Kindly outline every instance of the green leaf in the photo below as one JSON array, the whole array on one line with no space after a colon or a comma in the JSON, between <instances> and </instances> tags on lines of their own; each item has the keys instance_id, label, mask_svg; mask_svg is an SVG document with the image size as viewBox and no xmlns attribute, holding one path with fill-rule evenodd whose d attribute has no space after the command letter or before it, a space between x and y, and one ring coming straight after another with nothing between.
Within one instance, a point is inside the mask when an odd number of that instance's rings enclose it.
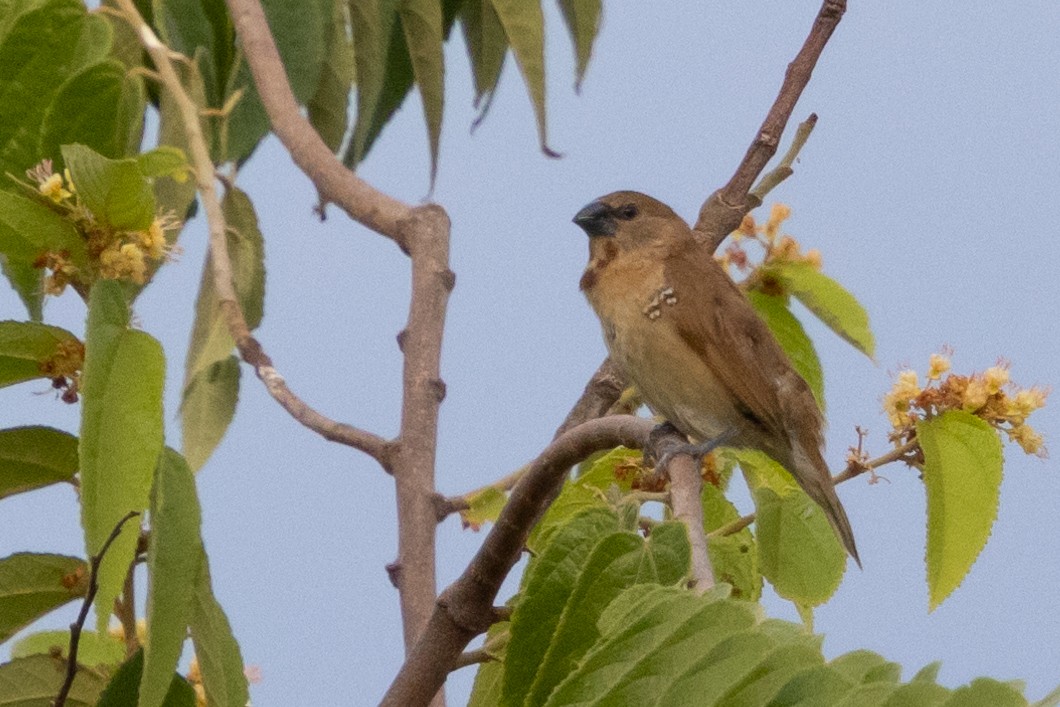
<instances>
[{"instance_id":1,"label":"green leaf","mask_svg":"<svg viewBox=\"0 0 1060 707\"><path fill-rule=\"evenodd\" d=\"M756 624L756 614L751 605L698 597L681 590L638 586L626 591L611 604L626 602L625 597L649 594L652 600L635 603L621 623L610 622L600 640L549 698L547 705L588 704L641 705L672 704L659 699L673 679L727 638Z\"/></svg>"},{"instance_id":2,"label":"green leaf","mask_svg":"<svg viewBox=\"0 0 1060 707\"><path fill-rule=\"evenodd\" d=\"M345 17L346 0L334 0L325 53L319 81L315 92L308 103L308 117L311 124L332 152L337 152L345 135L348 119L350 90L354 79L355 68L354 48Z\"/></svg>"},{"instance_id":3,"label":"green leaf","mask_svg":"<svg viewBox=\"0 0 1060 707\"><path fill-rule=\"evenodd\" d=\"M519 696L526 693L549 647L565 606L574 589L589 554L601 539L614 533L618 528L618 519L613 511L598 508L581 512L555 531L550 541L530 563L526 569L524 591L512 614L511 625L511 637L506 654L504 669L503 693L506 703L516 704Z\"/></svg>"},{"instance_id":4,"label":"green leaf","mask_svg":"<svg viewBox=\"0 0 1060 707\"><path fill-rule=\"evenodd\" d=\"M602 0L558 0L573 43L577 60L575 90L579 92L591 55L593 43L598 33L602 9Z\"/></svg>"},{"instance_id":5,"label":"green leaf","mask_svg":"<svg viewBox=\"0 0 1060 707\"><path fill-rule=\"evenodd\" d=\"M945 705L955 707L1025 707L1027 701L1018 690L1004 683L988 678L977 678L968 685L955 690Z\"/></svg>"},{"instance_id":6,"label":"green leaf","mask_svg":"<svg viewBox=\"0 0 1060 707\"><path fill-rule=\"evenodd\" d=\"M78 468L78 441L76 437L60 430L42 426L28 426L0 430L0 499L16 494L72 479Z\"/></svg>"},{"instance_id":7,"label":"green leaf","mask_svg":"<svg viewBox=\"0 0 1060 707\"><path fill-rule=\"evenodd\" d=\"M854 296L834 280L807 263L795 262L784 262L771 269L771 273L780 279L786 288L835 333L871 358L874 354L875 342L870 328L868 314Z\"/></svg>"},{"instance_id":8,"label":"green leaf","mask_svg":"<svg viewBox=\"0 0 1060 707\"><path fill-rule=\"evenodd\" d=\"M32 265L37 258L47 252L68 252L71 263L84 268L88 262L86 243L71 222L42 204L21 195L0 191L0 255L6 256L10 264Z\"/></svg>"},{"instance_id":9,"label":"green leaf","mask_svg":"<svg viewBox=\"0 0 1060 707\"><path fill-rule=\"evenodd\" d=\"M756 507L756 534L761 572L770 582L780 596L806 606L816 606L828 600L838 588L846 568L846 555L823 512L796 483L782 467L762 452L742 450L736 453L752 491Z\"/></svg>"},{"instance_id":10,"label":"green leaf","mask_svg":"<svg viewBox=\"0 0 1060 707\"><path fill-rule=\"evenodd\" d=\"M0 175L8 173L19 176L42 159L37 152L40 131L46 110L56 93L68 78L78 73L82 67L98 62L109 53L111 40L109 26L101 17L87 14L84 4L79 0L49 0L22 6L23 10L3 19L8 26L0 41ZM4 178L0 190L11 189L14 185Z\"/></svg>"},{"instance_id":11,"label":"green leaf","mask_svg":"<svg viewBox=\"0 0 1060 707\"><path fill-rule=\"evenodd\" d=\"M632 490L635 475L641 461L642 455L640 451L633 450L620 446L593 460L585 471L576 478L574 483L583 486L606 490L612 486L616 486L620 491L627 493Z\"/></svg>"},{"instance_id":12,"label":"green leaf","mask_svg":"<svg viewBox=\"0 0 1060 707\"><path fill-rule=\"evenodd\" d=\"M491 0L465 0L459 11L465 41L470 57L473 76L475 84L475 94L474 107L481 107L480 113L475 122L476 125L484 118L501 74L508 47L508 41Z\"/></svg>"},{"instance_id":13,"label":"green leaf","mask_svg":"<svg viewBox=\"0 0 1060 707\"><path fill-rule=\"evenodd\" d=\"M64 163L60 149L61 145L80 143L106 157L119 158L125 154L132 116L119 108L123 105L127 92L125 67L118 61L108 60L88 66L65 81L53 98L44 116L38 148L39 157L52 159L55 172L61 172Z\"/></svg>"},{"instance_id":14,"label":"green leaf","mask_svg":"<svg viewBox=\"0 0 1060 707\"><path fill-rule=\"evenodd\" d=\"M65 666L57 663L50 655L35 655L16 659L0 666L0 705L15 707L45 707L51 704L63 683ZM94 671L79 669L75 675L71 690L66 702L67 707L97 707L97 702L106 680Z\"/></svg>"},{"instance_id":15,"label":"green leaf","mask_svg":"<svg viewBox=\"0 0 1060 707\"><path fill-rule=\"evenodd\" d=\"M0 325L0 387L40 378L49 378L81 368L82 345L74 335L62 328L33 322L2 321Z\"/></svg>"},{"instance_id":16,"label":"green leaf","mask_svg":"<svg viewBox=\"0 0 1060 707\"><path fill-rule=\"evenodd\" d=\"M147 556L149 582L146 612L148 631L138 707L156 707L163 704L183 649L192 610L192 603L204 555L200 531L201 518L194 478L188 465L178 453L166 448L159 458L151 495L151 532Z\"/></svg>"},{"instance_id":17,"label":"green leaf","mask_svg":"<svg viewBox=\"0 0 1060 707\"><path fill-rule=\"evenodd\" d=\"M185 391L180 410L182 421L182 446L189 466L196 471L204 465L222 439L235 414L238 397L241 372L239 360L230 354L227 358L214 362L194 376Z\"/></svg>"},{"instance_id":18,"label":"green leaf","mask_svg":"<svg viewBox=\"0 0 1060 707\"><path fill-rule=\"evenodd\" d=\"M190 173L191 167L183 150L179 148L167 145L163 145L138 155L135 158L143 174L149 178L153 178L165 176L172 177L178 181L188 180Z\"/></svg>"},{"instance_id":19,"label":"green leaf","mask_svg":"<svg viewBox=\"0 0 1060 707\"><path fill-rule=\"evenodd\" d=\"M117 230L144 230L150 226L155 216L156 206L150 182L141 170L136 159L110 160L87 146L74 144L62 146L62 153L79 197L86 207L102 222Z\"/></svg>"},{"instance_id":20,"label":"green leaf","mask_svg":"<svg viewBox=\"0 0 1060 707\"><path fill-rule=\"evenodd\" d=\"M872 651L866 650L857 650L842 655L831 661L830 666L845 676L854 683L869 683L881 681L895 683L900 675L901 667L888 661L882 656Z\"/></svg>"},{"instance_id":21,"label":"green leaf","mask_svg":"<svg viewBox=\"0 0 1060 707\"><path fill-rule=\"evenodd\" d=\"M567 522L582 512L593 509L604 509L611 511L611 507L599 490L588 485L569 480L565 482L561 492L532 530L527 541L527 547L537 553L550 542L553 534Z\"/></svg>"},{"instance_id":22,"label":"green leaf","mask_svg":"<svg viewBox=\"0 0 1060 707\"><path fill-rule=\"evenodd\" d=\"M233 69L234 55L234 29L226 13L223 0L151 0L153 18L152 23L167 46L189 57L193 57L204 82L206 99L210 107L219 108L223 101L223 89L228 82Z\"/></svg>"},{"instance_id":23,"label":"green leaf","mask_svg":"<svg viewBox=\"0 0 1060 707\"><path fill-rule=\"evenodd\" d=\"M38 618L67 603L85 595L87 588L87 564L79 558L51 554L17 553L0 560L0 642L5 641L18 631Z\"/></svg>"},{"instance_id":24,"label":"green leaf","mask_svg":"<svg viewBox=\"0 0 1060 707\"><path fill-rule=\"evenodd\" d=\"M783 298L764 294L758 291L751 291L746 294L756 311L765 322L788 357L796 371L808 384L821 410L825 411L824 384L823 371L817 354L812 342L799 321L789 310Z\"/></svg>"},{"instance_id":25,"label":"green leaf","mask_svg":"<svg viewBox=\"0 0 1060 707\"><path fill-rule=\"evenodd\" d=\"M244 672L243 659L227 618L213 594L207 560L204 554L193 599L193 609L190 624L190 631L201 672L207 703L214 707L245 707L249 700L248 684Z\"/></svg>"},{"instance_id":26,"label":"green leaf","mask_svg":"<svg viewBox=\"0 0 1060 707\"><path fill-rule=\"evenodd\" d=\"M923 477L927 493L927 542L926 561L930 611L936 609L961 583L987 542L998 511L1002 473L1002 445L997 433L987 422L964 411L950 411L917 423L917 436L924 454Z\"/></svg>"},{"instance_id":27,"label":"green leaf","mask_svg":"<svg viewBox=\"0 0 1060 707\"><path fill-rule=\"evenodd\" d=\"M933 683L915 681L910 683L896 687L887 700L883 703L884 707L931 707L944 704L950 696L949 690Z\"/></svg>"},{"instance_id":28,"label":"green leaf","mask_svg":"<svg viewBox=\"0 0 1060 707\"><path fill-rule=\"evenodd\" d=\"M600 635L595 622L603 608L625 588L641 583L674 584L688 573L690 551L686 529L680 522L670 522L656 526L647 542L633 532L616 532L599 541L582 567L575 585L567 600L547 651L539 666L524 705L543 704L551 692L568 674ZM504 691L509 694L507 673ZM509 644L509 660L515 647ZM516 635L513 615L513 643Z\"/></svg>"},{"instance_id":29,"label":"green leaf","mask_svg":"<svg viewBox=\"0 0 1060 707\"><path fill-rule=\"evenodd\" d=\"M145 704L139 689L141 682L141 675L144 668L144 656L142 650L137 652L120 667L104 690L96 707L131 707ZM168 676L162 696L158 704L162 707L197 707L197 698L195 690L182 676L171 671Z\"/></svg>"},{"instance_id":30,"label":"green leaf","mask_svg":"<svg viewBox=\"0 0 1060 707\"><path fill-rule=\"evenodd\" d=\"M708 552L716 580L731 585L734 598L756 601L761 597L762 577L758 567L758 548L751 531L748 526L733 534L724 536L708 536ZM719 488L705 482L701 496L704 515L704 530L708 533L740 518L740 513Z\"/></svg>"},{"instance_id":31,"label":"green leaf","mask_svg":"<svg viewBox=\"0 0 1060 707\"><path fill-rule=\"evenodd\" d=\"M127 328L129 313L121 285L115 281L99 280L92 288L89 300L85 365L81 390L83 396L80 441L80 469L83 523L88 556L95 555L123 516L132 511L147 509L152 478L163 443L162 391L165 374L164 356L160 344L147 334ZM135 552L140 523L127 523L102 560L98 578L100 587L96 599L97 630L105 630L114 600L118 595Z\"/></svg>"},{"instance_id":32,"label":"green leaf","mask_svg":"<svg viewBox=\"0 0 1060 707\"><path fill-rule=\"evenodd\" d=\"M176 179L155 179L154 192L158 205L163 212L172 214L181 219L191 218L196 196L196 183L193 175L182 181ZM157 141L161 149L175 149L186 155L188 147L183 118L180 109L168 91L163 91L158 100L159 127ZM204 81L196 63L184 63L176 66L183 88L197 105L205 105L207 100ZM207 117L201 116L199 123L206 140L213 141L216 130ZM151 169L141 163L141 170L150 175Z\"/></svg>"},{"instance_id":33,"label":"green leaf","mask_svg":"<svg viewBox=\"0 0 1060 707\"><path fill-rule=\"evenodd\" d=\"M917 672L912 679L913 682L925 682L936 683L941 665L941 661L936 661L926 665Z\"/></svg>"},{"instance_id":34,"label":"green leaf","mask_svg":"<svg viewBox=\"0 0 1060 707\"><path fill-rule=\"evenodd\" d=\"M414 73L411 60L397 18L398 0L350 0L349 6L355 51L357 86L357 114L353 134L343 159L344 164L352 168L364 160L385 124L401 104L414 83Z\"/></svg>"},{"instance_id":35,"label":"green leaf","mask_svg":"<svg viewBox=\"0 0 1060 707\"><path fill-rule=\"evenodd\" d=\"M494 707L500 703L506 648L501 648L496 655L497 660L492 660L482 663L477 670L471 693L468 702L468 707ZM486 635L486 643L489 644L509 631L510 622L497 622L491 625Z\"/></svg>"},{"instance_id":36,"label":"green leaf","mask_svg":"<svg viewBox=\"0 0 1060 707\"><path fill-rule=\"evenodd\" d=\"M101 667L108 669L119 666L125 659L125 643L108 633L102 634L90 631L82 631L79 638L77 658L80 665L91 667ZM14 643L11 650L12 659L39 654L60 655L65 659L69 654L70 631L66 630L51 630L31 634Z\"/></svg>"},{"instance_id":37,"label":"green leaf","mask_svg":"<svg viewBox=\"0 0 1060 707\"><path fill-rule=\"evenodd\" d=\"M0 252L0 270L8 279L24 304L31 319L37 323L43 319L43 271L23 262L12 262Z\"/></svg>"},{"instance_id":38,"label":"green leaf","mask_svg":"<svg viewBox=\"0 0 1060 707\"><path fill-rule=\"evenodd\" d=\"M559 156L547 146L545 96L544 31L544 18L540 3L520 0L490 0L504 29L527 88L535 112L541 149L549 156Z\"/></svg>"},{"instance_id":39,"label":"green leaf","mask_svg":"<svg viewBox=\"0 0 1060 707\"><path fill-rule=\"evenodd\" d=\"M417 85L421 95L425 119L427 125L431 159L431 183L433 186L436 177L441 127L444 104L444 70L442 10L438 0L403 0L397 6Z\"/></svg>"},{"instance_id":40,"label":"green leaf","mask_svg":"<svg viewBox=\"0 0 1060 707\"><path fill-rule=\"evenodd\" d=\"M329 21L332 16L331 0L305 0L299 3L286 0L263 0L262 5L279 52L292 90L298 103L305 104L311 99L317 87L324 60ZM220 156L225 160L244 161L269 131L270 122L255 88L252 76L245 59L240 59L225 88L225 103L241 90L242 96L227 119L227 147Z\"/></svg>"},{"instance_id":41,"label":"green leaf","mask_svg":"<svg viewBox=\"0 0 1060 707\"><path fill-rule=\"evenodd\" d=\"M469 505L467 509L460 511L461 520L464 526L478 531L485 522L495 522L507 502L508 496L500 489L490 486L472 494L467 498Z\"/></svg>"},{"instance_id":42,"label":"green leaf","mask_svg":"<svg viewBox=\"0 0 1060 707\"><path fill-rule=\"evenodd\" d=\"M204 265L196 307L196 315L185 366L184 398L181 408L184 455L193 469L198 469L209 457L222 437L234 413L238 395L238 365L229 361L234 343L223 318L214 286L211 260L208 256ZM228 227L227 241L236 292L249 328L253 331L263 319L265 276L263 239L259 230L253 206L246 194L238 189L233 188L227 191L222 204ZM209 407L209 420L197 418Z\"/></svg>"}]
</instances>

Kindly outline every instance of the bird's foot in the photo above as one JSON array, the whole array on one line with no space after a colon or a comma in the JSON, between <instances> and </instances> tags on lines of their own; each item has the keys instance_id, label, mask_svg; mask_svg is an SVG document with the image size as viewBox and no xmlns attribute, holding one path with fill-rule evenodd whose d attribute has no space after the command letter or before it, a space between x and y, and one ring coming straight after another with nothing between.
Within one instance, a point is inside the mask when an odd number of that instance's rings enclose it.
<instances>
[{"instance_id":1,"label":"bird's foot","mask_svg":"<svg viewBox=\"0 0 1060 707\"><path fill-rule=\"evenodd\" d=\"M656 471L665 470L674 457L681 454L686 454L692 457L699 467L702 463L703 457L718 447L726 444L733 438L734 432L729 430L712 439L695 444L687 442L687 438L669 422L664 422L653 429L649 436L648 448L656 455L661 452L654 464Z\"/></svg>"}]
</instances>

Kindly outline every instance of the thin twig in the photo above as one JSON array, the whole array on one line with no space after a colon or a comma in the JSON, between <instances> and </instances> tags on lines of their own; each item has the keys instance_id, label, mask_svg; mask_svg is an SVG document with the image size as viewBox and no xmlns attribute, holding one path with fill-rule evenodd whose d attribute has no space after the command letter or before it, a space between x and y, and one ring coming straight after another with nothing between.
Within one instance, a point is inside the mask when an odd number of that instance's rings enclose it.
<instances>
[{"instance_id":1,"label":"thin twig","mask_svg":"<svg viewBox=\"0 0 1060 707\"><path fill-rule=\"evenodd\" d=\"M799 124L794 138L788 150L777 166L764 175L749 195L749 204L751 209L756 208L762 204L767 194L793 174L793 164L812 133L818 119L817 114L811 114L807 120Z\"/></svg>"},{"instance_id":2,"label":"thin twig","mask_svg":"<svg viewBox=\"0 0 1060 707\"><path fill-rule=\"evenodd\" d=\"M121 622L126 650L126 658L131 657L140 647L137 631L135 609L135 572L136 564L135 559L129 566L124 583L122 596L115 600L115 612Z\"/></svg>"},{"instance_id":3,"label":"thin twig","mask_svg":"<svg viewBox=\"0 0 1060 707\"><path fill-rule=\"evenodd\" d=\"M833 484L838 484L852 479L864 473L889 463L905 460L919 448L919 440L913 439L890 451L874 459L868 461L852 458L842 472L832 477ZM710 532L707 537L720 537L734 534L750 525L756 518L756 513L749 513Z\"/></svg>"},{"instance_id":4,"label":"thin twig","mask_svg":"<svg viewBox=\"0 0 1060 707\"><path fill-rule=\"evenodd\" d=\"M171 60L170 50L158 38L139 13L132 0L116 0L126 20L132 27L155 64L159 77L179 108L194 169L198 192L207 217L213 278L223 319L244 361L252 366L272 397L300 423L327 439L355 448L372 456L386 469L390 469L391 443L380 436L328 418L309 406L289 389L283 377L275 368L272 361L250 331L235 292L232 275L232 267L227 248L226 225L222 207L214 186L214 168L200 122L200 109L185 91Z\"/></svg>"},{"instance_id":5,"label":"thin twig","mask_svg":"<svg viewBox=\"0 0 1060 707\"><path fill-rule=\"evenodd\" d=\"M698 238L710 252L714 251L726 236L738 227L744 215L750 210L752 203L749 190L777 150L781 136L796 104L809 80L824 48L846 10L846 0L824 0L811 29L800 51L789 65L777 97L733 176L726 185L712 194L702 206L694 229Z\"/></svg>"},{"instance_id":6,"label":"thin twig","mask_svg":"<svg viewBox=\"0 0 1060 707\"><path fill-rule=\"evenodd\" d=\"M104 556L119 535L125 523L131 519L140 515L138 511L131 511L119 520L97 553L90 558L88 588L81 609L75 622L70 625L70 637L65 678L58 694L52 703L52 707L64 707L77 673L77 657L80 636L88 614L99 588L98 581L98 570Z\"/></svg>"}]
</instances>

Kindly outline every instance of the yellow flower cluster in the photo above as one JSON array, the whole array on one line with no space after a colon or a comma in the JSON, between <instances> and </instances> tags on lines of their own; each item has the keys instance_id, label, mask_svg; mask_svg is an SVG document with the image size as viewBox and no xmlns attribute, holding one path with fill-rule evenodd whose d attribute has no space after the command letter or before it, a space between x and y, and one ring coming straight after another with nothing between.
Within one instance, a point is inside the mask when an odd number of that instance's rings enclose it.
<instances>
[{"instance_id":1,"label":"yellow flower cluster","mask_svg":"<svg viewBox=\"0 0 1060 707\"><path fill-rule=\"evenodd\" d=\"M171 249L165 238L165 230L168 224L165 219L156 217L146 230L121 233L100 252L98 258L100 275L106 279L120 279L129 281L139 285L145 284L149 268L149 261L159 261L168 255Z\"/></svg>"},{"instance_id":2,"label":"yellow flower cluster","mask_svg":"<svg viewBox=\"0 0 1060 707\"><path fill-rule=\"evenodd\" d=\"M899 371L892 388L883 398L883 407L894 429L891 436L896 440L911 439L915 425L919 420L937 415L949 410L963 410L982 418L1000 431L1005 432L1011 441L1018 443L1026 453L1044 457L1047 453L1042 435L1025 422L1031 414L1045 405L1049 390L1039 387L1019 388L1011 382L1008 363L1001 362L983 372L965 376L953 374L942 376L952 368L949 358L943 354L933 354L930 359L926 383L922 388L917 372L909 369Z\"/></svg>"},{"instance_id":3,"label":"yellow flower cluster","mask_svg":"<svg viewBox=\"0 0 1060 707\"><path fill-rule=\"evenodd\" d=\"M738 229L731 234L734 243L716 258L725 270L731 265L742 271L748 269L749 265L747 255L740 243L744 238L752 239L759 243L765 251L763 263L783 261L792 262L805 262L820 271L822 264L821 252L813 248L803 253L797 240L789 235L781 235L781 227L791 214L791 209L786 205L778 203L771 206L769 217L765 224L759 225L751 214L745 215Z\"/></svg>"}]
</instances>

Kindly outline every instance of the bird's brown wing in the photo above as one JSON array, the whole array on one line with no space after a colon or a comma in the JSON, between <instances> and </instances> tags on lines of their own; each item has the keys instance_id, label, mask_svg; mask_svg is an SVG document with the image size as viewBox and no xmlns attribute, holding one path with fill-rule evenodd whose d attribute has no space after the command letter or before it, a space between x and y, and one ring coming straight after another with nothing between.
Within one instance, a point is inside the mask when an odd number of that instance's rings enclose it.
<instances>
[{"instance_id":1,"label":"bird's brown wing","mask_svg":"<svg viewBox=\"0 0 1060 707\"><path fill-rule=\"evenodd\" d=\"M795 371L768 328L755 312L745 296L725 273L705 254L689 249L668 258L666 269L667 281L674 290L677 301L672 308L672 315L680 335L738 400L740 411L775 443L787 448L793 435L805 447L819 450L822 444L822 418L808 386Z\"/></svg>"}]
</instances>

